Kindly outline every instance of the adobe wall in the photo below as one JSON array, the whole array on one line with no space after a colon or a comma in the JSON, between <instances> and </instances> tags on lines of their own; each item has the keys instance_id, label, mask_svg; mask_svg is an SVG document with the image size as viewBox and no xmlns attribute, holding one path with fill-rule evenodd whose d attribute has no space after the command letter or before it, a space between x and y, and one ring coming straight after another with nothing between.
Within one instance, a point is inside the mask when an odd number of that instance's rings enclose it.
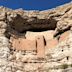
<instances>
[{"instance_id":1,"label":"adobe wall","mask_svg":"<svg viewBox=\"0 0 72 72\"><path fill-rule=\"evenodd\" d=\"M47 50L47 49L49 49L49 48L55 48L61 42L67 39L66 38L69 36L70 33L70 31L65 32L59 37L59 39L58 38L54 38L52 32L51 31L50 32L46 32L47 34L46 36L47 36L45 39L45 32L43 32L44 34L42 34L40 35L40 31L39 34L38 33L31 32L31 36L29 37L29 40L28 37L27 38L20 37L20 38L11 38L12 48L17 50L24 50L24 51L36 51L36 55L38 55L41 58L42 57L43 58L45 57L45 49ZM50 35L50 36L47 36L47 35ZM34 38L32 39L32 37ZM41 33L42 33L42 32ZM30 33L29 33L30 34ZM37 35L36 34L37 34ZM35 35L36 35L36 36ZM34 36L34 37L33 36ZM31 37L31 38L30 37ZM47 38L48 37L48 38Z\"/></svg>"}]
</instances>

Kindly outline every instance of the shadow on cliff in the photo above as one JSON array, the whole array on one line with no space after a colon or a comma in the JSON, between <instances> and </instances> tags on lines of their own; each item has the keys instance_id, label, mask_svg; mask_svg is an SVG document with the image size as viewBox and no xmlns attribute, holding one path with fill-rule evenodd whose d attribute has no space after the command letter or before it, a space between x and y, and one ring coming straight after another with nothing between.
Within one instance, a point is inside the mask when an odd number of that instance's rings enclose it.
<instances>
[{"instance_id":1,"label":"shadow on cliff","mask_svg":"<svg viewBox=\"0 0 72 72\"><path fill-rule=\"evenodd\" d=\"M29 17L31 18L27 17L29 18L24 18L19 15L13 20L13 21L10 25L11 28L20 33L24 33L26 31L34 31L39 32L49 30L54 30L56 27L57 21L56 20L51 18L49 19L39 19L36 17Z\"/></svg>"},{"instance_id":2,"label":"shadow on cliff","mask_svg":"<svg viewBox=\"0 0 72 72\"><path fill-rule=\"evenodd\" d=\"M57 23L57 21L56 20L51 18L47 19L39 19L36 17L22 17L18 14L16 18L14 18L12 22L9 22L9 26L7 28L6 35L9 39L11 35L11 34L16 35L21 35L26 33L26 31L40 32L48 30L55 30Z\"/></svg>"}]
</instances>

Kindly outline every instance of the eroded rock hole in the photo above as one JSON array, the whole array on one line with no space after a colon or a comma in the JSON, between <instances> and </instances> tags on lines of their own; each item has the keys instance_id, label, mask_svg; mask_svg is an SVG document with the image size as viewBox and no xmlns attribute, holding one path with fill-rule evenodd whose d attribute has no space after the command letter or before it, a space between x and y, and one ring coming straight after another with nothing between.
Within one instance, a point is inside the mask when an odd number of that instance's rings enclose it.
<instances>
[{"instance_id":1,"label":"eroded rock hole","mask_svg":"<svg viewBox=\"0 0 72 72\"><path fill-rule=\"evenodd\" d=\"M67 60L69 60L69 56L67 56Z\"/></svg>"},{"instance_id":2,"label":"eroded rock hole","mask_svg":"<svg viewBox=\"0 0 72 72\"><path fill-rule=\"evenodd\" d=\"M62 48L62 53L64 51Z\"/></svg>"}]
</instances>

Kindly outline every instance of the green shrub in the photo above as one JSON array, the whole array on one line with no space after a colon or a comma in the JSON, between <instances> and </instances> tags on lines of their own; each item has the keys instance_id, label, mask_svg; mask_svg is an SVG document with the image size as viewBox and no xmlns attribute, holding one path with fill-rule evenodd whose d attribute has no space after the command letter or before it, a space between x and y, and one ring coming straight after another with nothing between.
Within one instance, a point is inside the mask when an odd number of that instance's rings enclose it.
<instances>
[{"instance_id":1,"label":"green shrub","mask_svg":"<svg viewBox=\"0 0 72 72\"><path fill-rule=\"evenodd\" d=\"M72 64L69 65L72 67Z\"/></svg>"},{"instance_id":2,"label":"green shrub","mask_svg":"<svg viewBox=\"0 0 72 72\"><path fill-rule=\"evenodd\" d=\"M61 69L65 69L68 68L68 64L63 64L62 66L61 64Z\"/></svg>"}]
</instances>

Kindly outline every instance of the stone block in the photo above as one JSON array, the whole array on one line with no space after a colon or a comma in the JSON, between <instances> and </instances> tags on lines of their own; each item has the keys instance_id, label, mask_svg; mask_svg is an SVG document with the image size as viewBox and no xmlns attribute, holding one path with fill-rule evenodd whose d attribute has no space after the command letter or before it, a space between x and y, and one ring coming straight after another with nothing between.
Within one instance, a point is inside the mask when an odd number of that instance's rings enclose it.
<instances>
[{"instance_id":1,"label":"stone block","mask_svg":"<svg viewBox=\"0 0 72 72\"><path fill-rule=\"evenodd\" d=\"M19 38L17 39L13 39L12 42L12 48L14 48L18 50L36 50L36 41L34 40L28 40L23 38Z\"/></svg>"},{"instance_id":2,"label":"stone block","mask_svg":"<svg viewBox=\"0 0 72 72\"><path fill-rule=\"evenodd\" d=\"M45 48L44 41L44 37L42 36L38 36L36 37L37 45L37 57L42 58L44 58L45 54Z\"/></svg>"}]
</instances>

